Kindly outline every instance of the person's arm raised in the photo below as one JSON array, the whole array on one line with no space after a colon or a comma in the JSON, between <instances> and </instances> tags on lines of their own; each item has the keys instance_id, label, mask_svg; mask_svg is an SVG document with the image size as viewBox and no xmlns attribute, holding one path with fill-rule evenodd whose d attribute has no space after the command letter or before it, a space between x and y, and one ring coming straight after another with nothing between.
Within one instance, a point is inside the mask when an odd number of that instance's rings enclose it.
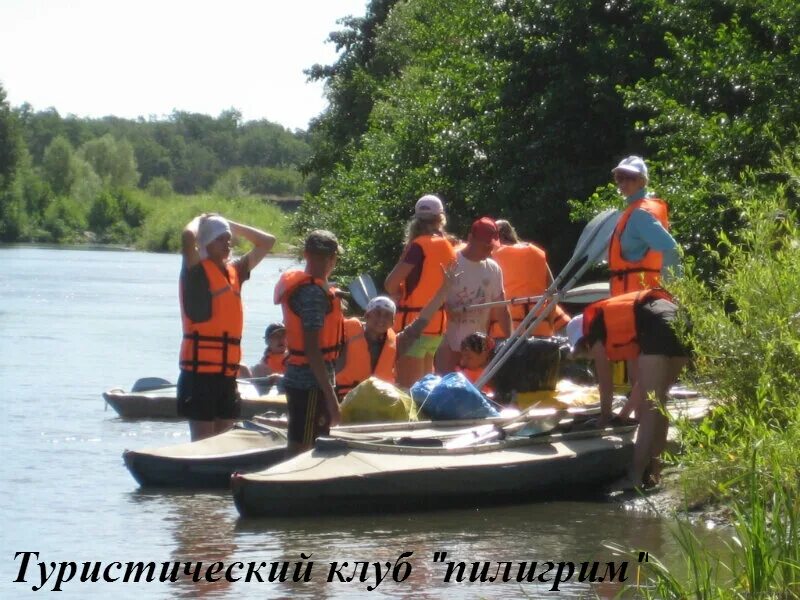
<instances>
[{"instance_id":1,"label":"person's arm raised","mask_svg":"<svg viewBox=\"0 0 800 600\"><path fill-rule=\"evenodd\" d=\"M268 254L275 244L276 238L272 235L261 230L229 220L228 221L233 235L242 237L253 243L253 248L244 256L247 258L249 271L252 271L263 259Z\"/></svg>"},{"instance_id":2,"label":"person's arm raised","mask_svg":"<svg viewBox=\"0 0 800 600\"><path fill-rule=\"evenodd\" d=\"M182 252L184 268L187 269L198 264L201 260L197 245L198 230L200 222L206 215L205 213L196 217L186 225L182 233Z\"/></svg>"}]
</instances>

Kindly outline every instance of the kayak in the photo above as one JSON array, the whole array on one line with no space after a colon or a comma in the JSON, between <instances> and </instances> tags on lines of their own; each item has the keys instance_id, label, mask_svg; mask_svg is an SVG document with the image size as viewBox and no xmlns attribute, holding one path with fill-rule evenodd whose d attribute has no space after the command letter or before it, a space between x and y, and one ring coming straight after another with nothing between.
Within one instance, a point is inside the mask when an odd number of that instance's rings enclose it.
<instances>
[{"instance_id":1,"label":"kayak","mask_svg":"<svg viewBox=\"0 0 800 600\"><path fill-rule=\"evenodd\" d=\"M256 417L257 421L243 421L227 432L198 441L154 448L124 451L123 458L126 466L141 487L202 488L227 488L234 472L263 470L283 460L286 452L286 418ZM343 439L362 441L384 441L388 439L447 439L465 435L471 432L473 436L484 435L500 418L440 422L384 423L338 426L330 434ZM555 410L528 412L549 428L555 426L553 419L561 416Z\"/></svg>"},{"instance_id":2,"label":"kayak","mask_svg":"<svg viewBox=\"0 0 800 600\"><path fill-rule=\"evenodd\" d=\"M144 386L135 384L129 392L119 388L114 388L103 393L104 401L115 410L120 417L127 419L172 419L179 418L177 412L177 389L175 385L161 379L153 378L139 379L138 384L145 382ZM246 419L270 411L286 413L286 402L285 395L277 393L275 386L266 390L261 384L259 379L239 379L237 383L241 399L241 417ZM155 388L147 385L150 380L154 382Z\"/></svg>"},{"instance_id":3,"label":"kayak","mask_svg":"<svg viewBox=\"0 0 800 600\"><path fill-rule=\"evenodd\" d=\"M529 502L597 488L624 475L632 457L635 425L613 428L526 435L526 428L500 439L475 437L471 440L423 438L411 443L406 440L365 440L320 438L312 450L257 473L235 473L230 480L237 509L242 517L318 515L332 513L423 510L458 507L476 507L501 503Z\"/></svg>"},{"instance_id":4,"label":"kayak","mask_svg":"<svg viewBox=\"0 0 800 600\"><path fill-rule=\"evenodd\" d=\"M286 429L262 426L250 427L244 424L238 424L233 429L218 435L198 441L164 447L138 450L125 450L123 458L128 469L140 486L145 487L218 488L228 487L231 474L236 471L259 470L278 463L285 458L286 446Z\"/></svg>"}]
</instances>

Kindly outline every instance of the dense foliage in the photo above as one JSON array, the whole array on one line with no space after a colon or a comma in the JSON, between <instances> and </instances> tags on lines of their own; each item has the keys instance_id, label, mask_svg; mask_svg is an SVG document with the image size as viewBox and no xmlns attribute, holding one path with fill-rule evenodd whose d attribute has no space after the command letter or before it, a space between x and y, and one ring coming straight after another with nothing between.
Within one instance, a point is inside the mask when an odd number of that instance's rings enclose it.
<instances>
[{"instance_id":1,"label":"dense foliage","mask_svg":"<svg viewBox=\"0 0 800 600\"><path fill-rule=\"evenodd\" d=\"M702 251L721 229L734 236L740 222L723 182L738 179L747 167L767 180L771 152L797 143L800 105L796 99L800 75L800 8L780 0L683 0L645 0L638 2L505 0L489 3L478 0L373 0L364 18L347 20L344 30L331 36L343 51L335 65L311 69L311 74L326 81L330 105L311 127L313 155L309 165L318 182L301 215L298 227L325 226L342 235L349 253L341 268L383 274L395 262L401 247L402 229L415 199L425 192L439 193L448 204L451 230L463 236L472 218L486 214L510 219L526 237L545 245L557 267L570 253L580 226L571 221L567 201L573 199L573 217L583 218L601 206L620 201L608 183L610 169L623 156L637 152L646 156L652 169L652 189L670 201L675 235L708 279L720 265Z\"/></svg>"},{"instance_id":2,"label":"dense foliage","mask_svg":"<svg viewBox=\"0 0 800 600\"><path fill-rule=\"evenodd\" d=\"M235 200L263 206L261 225L282 228L283 219L275 208L268 205L272 199L302 195L306 185L298 167L308 160L310 149L303 132L292 132L267 121L242 122L237 111L225 111L217 118L177 111L167 120L81 119L71 116L63 118L53 109L35 112L27 104L12 111L0 86L0 240L62 242L96 241L138 245L150 249L171 250L176 242L152 235L151 219L162 223L162 229L182 228L186 206L202 205L217 212L235 210ZM217 200L209 204L203 196L189 197L207 191ZM179 220L165 224L171 217Z\"/></svg>"}]
</instances>

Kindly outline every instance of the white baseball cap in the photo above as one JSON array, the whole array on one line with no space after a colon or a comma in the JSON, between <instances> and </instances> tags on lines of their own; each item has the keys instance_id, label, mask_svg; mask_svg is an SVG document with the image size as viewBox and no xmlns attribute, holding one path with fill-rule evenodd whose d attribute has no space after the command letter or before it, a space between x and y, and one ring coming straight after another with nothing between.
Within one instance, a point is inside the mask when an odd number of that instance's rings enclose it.
<instances>
[{"instance_id":1,"label":"white baseball cap","mask_svg":"<svg viewBox=\"0 0 800 600\"><path fill-rule=\"evenodd\" d=\"M625 158L612 170L612 174L618 171L622 171L643 177L644 179L648 179L648 170L645 162L643 158L635 155L632 155Z\"/></svg>"},{"instance_id":2,"label":"white baseball cap","mask_svg":"<svg viewBox=\"0 0 800 600\"><path fill-rule=\"evenodd\" d=\"M434 195L429 195L431 194L420 197L415 206L415 217L422 218L431 218L443 214L444 210L443 204L441 199Z\"/></svg>"},{"instance_id":3,"label":"white baseball cap","mask_svg":"<svg viewBox=\"0 0 800 600\"><path fill-rule=\"evenodd\" d=\"M394 301L388 297L384 296L378 296L373 298L368 302L365 313L366 315L375 309L382 309L395 314L396 310L396 306Z\"/></svg>"},{"instance_id":4,"label":"white baseball cap","mask_svg":"<svg viewBox=\"0 0 800 600\"><path fill-rule=\"evenodd\" d=\"M574 317L569 321L566 327L566 332L570 349L570 351L574 353L577 345L584 336L583 333L583 314Z\"/></svg>"}]
</instances>

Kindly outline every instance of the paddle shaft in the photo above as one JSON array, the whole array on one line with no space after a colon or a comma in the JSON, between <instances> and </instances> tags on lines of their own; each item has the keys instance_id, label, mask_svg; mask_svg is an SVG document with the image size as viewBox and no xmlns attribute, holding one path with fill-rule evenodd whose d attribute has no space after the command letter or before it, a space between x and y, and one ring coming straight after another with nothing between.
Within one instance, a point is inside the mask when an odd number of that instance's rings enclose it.
<instances>
[{"instance_id":1,"label":"paddle shaft","mask_svg":"<svg viewBox=\"0 0 800 600\"><path fill-rule=\"evenodd\" d=\"M594 288L579 287L568 291L564 295L564 302L578 303L593 302L608 296L608 291L602 292ZM517 297L500 301L475 304L456 308L453 312L467 312L467 311L504 305L531 304L544 298L544 294L525 297Z\"/></svg>"},{"instance_id":2,"label":"paddle shaft","mask_svg":"<svg viewBox=\"0 0 800 600\"><path fill-rule=\"evenodd\" d=\"M576 248L571 258L540 299L523 320L487 366L475 385L480 389L492 378L497 371L527 337L528 332L533 331L538 324L548 317L557 304L583 273L605 252L619 216L619 211L611 209L598 215L587 225L578 241Z\"/></svg>"}]
</instances>

